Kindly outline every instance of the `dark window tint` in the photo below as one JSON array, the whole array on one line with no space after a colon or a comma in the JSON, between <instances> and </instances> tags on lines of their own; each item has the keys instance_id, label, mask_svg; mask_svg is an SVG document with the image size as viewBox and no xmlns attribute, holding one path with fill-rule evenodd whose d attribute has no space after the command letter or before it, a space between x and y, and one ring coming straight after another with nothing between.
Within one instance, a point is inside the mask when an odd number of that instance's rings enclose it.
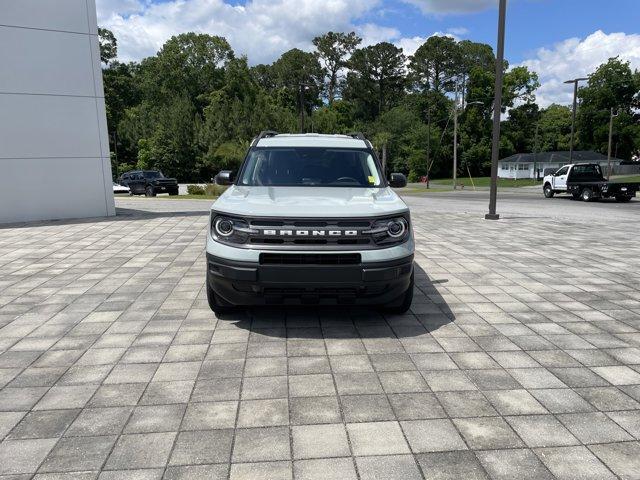
<instances>
[{"instance_id":1,"label":"dark window tint","mask_svg":"<svg viewBox=\"0 0 640 480\"><path fill-rule=\"evenodd\" d=\"M158 171L145 171L144 173L143 171L144 178L151 179L163 178L164 177L162 173Z\"/></svg>"},{"instance_id":2,"label":"dark window tint","mask_svg":"<svg viewBox=\"0 0 640 480\"><path fill-rule=\"evenodd\" d=\"M265 186L321 186L344 187L380 187L383 182L379 168L371 152L367 150L316 147L312 148L290 147L281 148L256 148L251 151L244 165L238 184L242 185Z\"/></svg>"},{"instance_id":3,"label":"dark window tint","mask_svg":"<svg viewBox=\"0 0 640 480\"><path fill-rule=\"evenodd\" d=\"M571 177L575 179L598 179L602 177L602 173L599 165L577 165L573 167L571 173Z\"/></svg>"}]
</instances>

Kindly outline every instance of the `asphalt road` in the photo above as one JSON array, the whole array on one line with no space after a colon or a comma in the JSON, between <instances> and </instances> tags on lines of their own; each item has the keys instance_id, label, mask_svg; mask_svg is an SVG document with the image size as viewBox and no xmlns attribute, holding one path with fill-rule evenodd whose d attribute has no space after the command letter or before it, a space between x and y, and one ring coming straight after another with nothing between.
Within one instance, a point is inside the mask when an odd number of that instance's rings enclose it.
<instances>
[{"instance_id":1,"label":"asphalt road","mask_svg":"<svg viewBox=\"0 0 640 480\"><path fill-rule=\"evenodd\" d=\"M526 188L498 190L497 212L504 218L532 217L558 219L582 223L586 222L595 223L616 221L635 222L640 221L640 198L636 198L628 203L619 203L614 200L602 200L590 202L577 201L566 195L560 195L550 199L546 199L538 188ZM402 195L408 205L413 208L419 208L429 211L456 213L476 213L483 215L488 212L489 194L488 190L476 191L465 190L459 191L412 194L403 195L401 190L397 192Z\"/></svg>"}]
</instances>

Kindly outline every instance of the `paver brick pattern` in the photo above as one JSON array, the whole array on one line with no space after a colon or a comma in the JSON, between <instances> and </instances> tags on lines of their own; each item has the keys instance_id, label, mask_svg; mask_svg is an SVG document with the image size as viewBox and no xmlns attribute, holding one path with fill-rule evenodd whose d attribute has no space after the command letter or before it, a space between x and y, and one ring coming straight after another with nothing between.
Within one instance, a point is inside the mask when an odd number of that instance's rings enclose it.
<instances>
[{"instance_id":1,"label":"paver brick pattern","mask_svg":"<svg viewBox=\"0 0 640 480\"><path fill-rule=\"evenodd\" d=\"M116 219L41 223L0 229L0 479L55 478L102 479L368 479L640 478L640 247L631 237L637 229L604 220L596 226L520 217L487 223L477 215L412 212L417 246L415 300L410 314L392 317L371 309L327 308L255 308L218 319L208 308L204 289L206 205L158 200L138 201L147 211L122 210Z\"/></svg>"}]
</instances>

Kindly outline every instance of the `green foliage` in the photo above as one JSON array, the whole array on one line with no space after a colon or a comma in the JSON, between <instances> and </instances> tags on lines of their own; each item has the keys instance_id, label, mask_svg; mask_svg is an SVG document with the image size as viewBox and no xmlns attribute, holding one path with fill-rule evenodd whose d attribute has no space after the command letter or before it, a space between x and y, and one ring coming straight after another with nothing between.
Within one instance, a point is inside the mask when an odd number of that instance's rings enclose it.
<instances>
[{"instance_id":1,"label":"green foliage","mask_svg":"<svg viewBox=\"0 0 640 480\"><path fill-rule=\"evenodd\" d=\"M213 184L208 184L204 185L187 185L187 193L190 195L204 196L211 197L217 197L221 195L229 187Z\"/></svg>"},{"instance_id":2,"label":"green foliage","mask_svg":"<svg viewBox=\"0 0 640 480\"><path fill-rule=\"evenodd\" d=\"M190 195L205 195L205 189L203 186L199 185L187 185L187 193Z\"/></svg>"},{"instance_id":3,"label":"green foliage","mask_svg":"<svg viewBox=\"0 0 640 480\"><path fill-rule=\"evenodd\" d=\"M207 184L205 188L205 195L210 196L215 196L215 197L219 196L223 193L225 192L228 187L229 186L223 186L215 184Z\"/></svg>"},{"instance_id":4,"label":"green foliage","mask_svg":"<svg viewBox=\"0 0 640 480\"><path fill-rule=\"evenodd\" d=\"M340 75L341 70L347 65L346 60L353 52L361 42L363 40L353 32L347 34L343 33L328 32L325 34L314 38L313 43L316 47L318 54L324 65L325 73L325 88L326 96L329 105L332 105L336 97L340 95L341 90L344 80Z\"/></svg>"},{"instance_id":5,"label":"green foliage","mask_svg":"<svg viewBox=\"0 0 640 480\"><path fill-rule=\"evenodd\" d=\"M307 52L294 48L284 53L271 67L279 102L293 111L299 112L302 107L308 116L313 108L320 105L320 95L323 83L324 73L316 54Z\"/></svg>"},{"instance_id":6,"label":"green foliage","mask_svg":"<svg viewBox=\"0 0 640 480\"><path fill-rule=\"evenodd\" d=\"M105 28L98 28L98 35L101 63L108 64L112 61L117 57L117 41L112 31Z\"/></svg>"},{"instance_id":7,"label":"green foliage","mask_svg":"<svg viewBox=\"0 0 640 480\"><path fill-rule=\"evenodd\" d=\"M424 44L419 47L411 58L410 67L411 75L416 87L419 91L432 90L439 93L455 91L455 77L461 72L462 66L461 60L462 52L458 44L453 38L446 36L430 36Z\"/></svg>"},{"instance_id":8,"label":"green foliage","mask_svg":"<svg viewBox=\"0 0 640 480\"><path fill-rule=\"evenodd\" d=\"M347 76L346 84L343 94L343 98L354 103L356 110L356 115L360 115L364 120L371 120L396 105L405 93L406 78L404 73L406 59L401 49L388 42L383 42L354 51L348 64L350 70Z\"/></svg>"},{"instance_id":9,"label":"green foliage","mask_svg":"<svg viewBox=\"0 0 640 480\"><path fill-rule=\"evenodd\" d=\"M452 176L454 110L458 112L458 176L489 174L496 56L489 45L439 36L429 37L408 60L401 49L386 41L358 49L361 39L354 33L329 32L312 40L317 51L288 50L271 64L249 66L245 57L237 57L224 37L190 32L171 37L156 55L128 65L117 61L117 41L111 32L100 29L101 53L112 163L119 174L133 168L157 168L180 181L206 183L222 169L238 169L252 138L262 130L297 132L304 111L305 130L322 133L364 132L373 143L388 171L402 171L415 180L427 174L432 178ZM581 101L577 122L577 148L606 152L610 108L619 113L614 119L614 154L627 159L640 149L640 73L616 58L600 66L579 93ZM500 154L504 156L517 152L568 150L572 110L555 104L541 110L535 103L535 92L539 84L537 74L522 66L509 68L505 61L502 112L509 112L503 121Z\"/></svg>"},{"instance_id":10,"label":"green foliage","mask_svg":"<svg viewBox=\"0 0 640 480\"><path fill-rule=\"evenodd\" d=\"M579 90L579 95L581 102L578 112L577 132L581 148L594 150L606 154L608 149L609 121L612 108L616 115L613 120L613 154L623 158L628 158L640 148L638 141L640 137L640 115L638 111L640 104L640 72L631 70L629 62L624 62L616 57L599 66L597 70L589 76L588 85Z\"/></svg>"},{"instance_id":11,"label":"green foliage","mask_svg":"<svg viewBox=\"0 0 640 480\"><path fill-rule=\"evenodd\" d=\"M539 147L536 151L564 151L569 150L570 144L571 120L571 108L555 104L552 104L541 112L538 124L539 131L538 136L538 141Z\"/></svg>"}]
</instances>

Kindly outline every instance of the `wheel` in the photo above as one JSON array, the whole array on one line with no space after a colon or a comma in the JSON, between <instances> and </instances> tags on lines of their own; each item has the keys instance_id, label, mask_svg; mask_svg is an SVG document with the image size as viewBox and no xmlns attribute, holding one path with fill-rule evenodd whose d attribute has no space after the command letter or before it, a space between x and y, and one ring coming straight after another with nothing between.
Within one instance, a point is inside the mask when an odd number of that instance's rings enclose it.
<instances>
[{"instance_id":1,"label":"wheel","mask_svg":"<svg viewBox=\"0 0 640 480\"><path fill-rule=\"evenodd\" d=\"M155 190L154 192L153 187L149 186L145 188L145 196L150 197L155 197L156 195Z\"/></svg>"},{"instance_id":2,"label":"wheel","mask_svg":"<svg viewBox=\"0 0 640 480\"><path fill-rule=\"evenodd\" d=\"M174 190L176 191L170 191L169 194L171 196L175 196L179 195L179 194L178 190Z\"/></svg>"},{"instance_id":3,"label":"wheel","mask_svg":"<svg viewBox=\"0 0 640 480\"><path fill-rule=\"evenodd\" d=\"M593 193L591 189L587 187L588 188L584 188L581 193L581 197L583 201L587 202L591 201L593 197Z\"/></svg>"},{"instance_id":4,"label":"wheel","mask_svg":"<svg viewBox=\"0 0 640 480\"><path fill-rule=\"evenodd\" d=\"M385 306L385 311L389 313L396 314L403 314L407 312L411 306L413 298L414 286L414 273L412 272L410 279L410 284L406 291L397 299L393 302Z\"/></svg>"},{"instance_id":5,"label":"wheel","mask_svg":"<svg viewBox=\"0 0 640 480\"><path fill-rule=\"evenodd\" d=\"M553 190L550 184L545 184L544 189L543 187L544 196L547 198L551 198L553 197L555 192Z\"/></svg>"},{"instance_id":6,"label":"wheel","mask_svg":"<svg viewBox=\"0 0 640 480\"><path fill-rule=\"evenodd\" d=\"M234 306L225 301L216 295L214 291L211 287L209 283L208 274L207 277L207 283L206 287L208 304L212 311L217 315L225 314L226 313L230 313L234 311Z\"/></svg>"},{"instance_id":7,"label":"wheel","mask_svg":"<svg viewBox=\"0 0 640 480\"><path fill-rule=\"evenodd\" d=\"M615 197L616 201L621 202L627 202L631 201L632 197L627 195L620 195Z\"/></svg>"}]
</instances>

